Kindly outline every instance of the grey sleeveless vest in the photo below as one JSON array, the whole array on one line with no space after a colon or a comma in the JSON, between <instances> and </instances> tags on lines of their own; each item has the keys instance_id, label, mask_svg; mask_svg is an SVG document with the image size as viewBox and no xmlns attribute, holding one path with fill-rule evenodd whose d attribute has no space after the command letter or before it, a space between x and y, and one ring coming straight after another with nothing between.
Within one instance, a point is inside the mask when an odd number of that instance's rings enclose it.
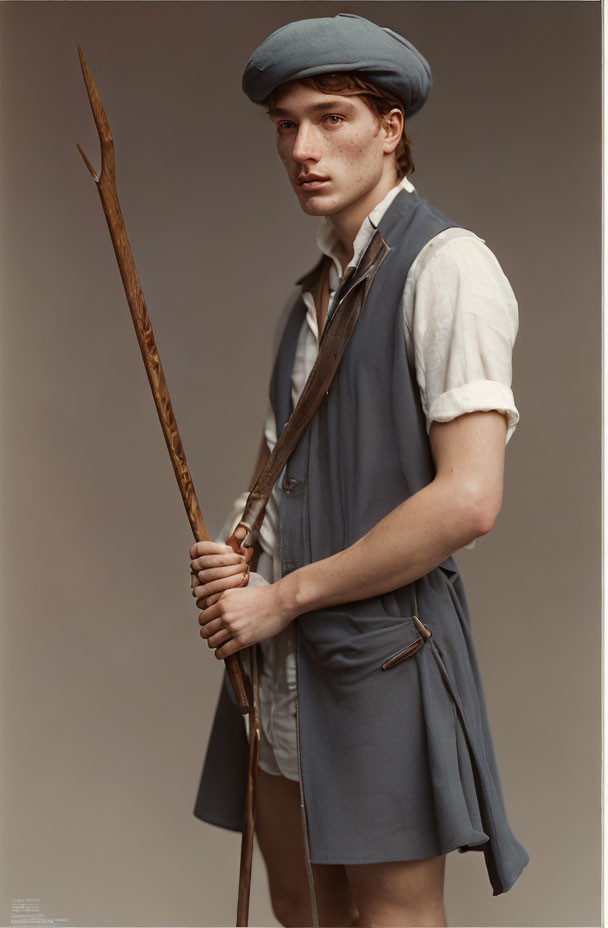
<instances>
[{"instance_id":1,"label":"grey sleeveless vest","mask_svg":"<svg viewBox=\"0 0 608 928\"><path fill-rule=\"evenodd\" d=\"M300 759L312 863L353 864L437 856L455 849L483 851L494 895L508 891L530 859L512 833L507 820L476 657L464 587L452 555L416 582L418 616L433 634L415 654L385 671L381 664L418 638L412 616L412 584L372 598L308 612L296 618ZM393 199L377 229L390 249L375 275L359 319L331 387L288 462L284 477L280 516L282 575L351 546L394 508L433 480L435 472L415 373L407 363L400 303L407 272L421 249L440 230L458 225L416 194L403 190ZM242 799L234 797L235 775L232 769L232 800L228 797L225 766L228 733L233 730L225 685L220 696L194 815L225 827L242 829ZM291 413L291 373L305 306L300 297L288 317L273 370L270 394L279 435ZM239 751L246 770L246 736L241 734Z\"/></svg>"}]
</instances>

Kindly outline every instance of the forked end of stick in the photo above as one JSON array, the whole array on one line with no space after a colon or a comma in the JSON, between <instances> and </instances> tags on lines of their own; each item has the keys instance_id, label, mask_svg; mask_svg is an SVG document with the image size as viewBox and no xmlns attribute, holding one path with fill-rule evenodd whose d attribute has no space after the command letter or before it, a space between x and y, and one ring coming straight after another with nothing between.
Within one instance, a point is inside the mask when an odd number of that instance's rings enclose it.
<instances>
[{"instance_id":1,"label":"forked end of stick","mask_svg":"<svg viewBox=\"0 0 608 928\"><path fill-rule=\"evenodd\" d=\"M112 173L114 169L113 154L113 142L108 120L93 78L79 43L77 43L82 72L93 115L100 140L102 161L101 175L108 171Z\"/></svg>"},{"instance_id":2,"label":"forked end of stick","mask_svg":"<svg viewBox=\"0 0 608 928\"><path fill-rule=\"evenodd\" d=\"M76 143L78 149L85 163L95 182L98 183L100 178L96 171L94 169L92 165L79 143Z\"/></svg>"}]
</instances>

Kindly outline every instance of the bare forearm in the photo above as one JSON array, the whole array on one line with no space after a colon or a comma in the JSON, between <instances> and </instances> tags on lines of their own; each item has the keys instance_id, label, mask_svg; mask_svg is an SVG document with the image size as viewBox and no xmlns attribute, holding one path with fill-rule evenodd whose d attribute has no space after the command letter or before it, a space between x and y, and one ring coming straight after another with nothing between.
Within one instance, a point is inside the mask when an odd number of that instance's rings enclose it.
<instances>
[{"instance_id":1,"label":"bare forearm","mask_svg":"<svg viewBox=\"0 0 608 928\"><path fill-rule=\"evenodd\" d=\"M455 482L435 480L398 506L354 544L330 557L307 565L283 577L277 585L288 610L295 616L315 609L370 597L404 586L434 568L451 553L491 529L487 519L474 495Z\"/></svg>"}]
</instances>

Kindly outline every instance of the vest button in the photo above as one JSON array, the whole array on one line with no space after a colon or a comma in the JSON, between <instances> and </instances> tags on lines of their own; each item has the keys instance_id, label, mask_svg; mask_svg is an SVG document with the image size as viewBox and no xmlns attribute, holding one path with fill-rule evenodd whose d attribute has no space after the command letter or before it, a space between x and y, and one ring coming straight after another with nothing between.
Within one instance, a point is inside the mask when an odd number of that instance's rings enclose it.
<instances>
[{"instance_id":1,"label":"vest button","mask_svg":"<svg viewBox=\"0 0 608 928\"><path fill-rule=\"evenodd\" d=\"M293 489L297 484L297 480L294 478L288 478L286 477L283 484L284 488L288 490Z\"/></svg>"}]
</instances>

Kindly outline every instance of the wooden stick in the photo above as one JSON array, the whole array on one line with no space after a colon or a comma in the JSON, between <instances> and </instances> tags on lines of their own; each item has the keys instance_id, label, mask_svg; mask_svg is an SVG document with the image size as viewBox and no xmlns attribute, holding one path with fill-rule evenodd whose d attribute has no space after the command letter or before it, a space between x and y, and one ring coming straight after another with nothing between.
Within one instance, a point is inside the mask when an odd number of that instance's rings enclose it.
<instances>
[{"instance_id":1,"label":"wooden stick","mask_svg":"<svg viewBox=\"0 0 608 928\"><path fill-rule=\"evenodd\" d=\"M100 141L101 151L101 169L98 175L79 144L78 149L97 186L116 256L141 352L174 471L193 533L196 541L211 540L198 503L172 406L153 331L122 216L116 189L114 145L107 117L98 92L79 43L78 50L85 83ZM250 746L248 779L244 813L237 913L237 926L247 926L255 813L254 797L259 745L259 722L257 708L257 666L254 645L250 650L253 684L250 696L245 686L239 654L233 654L224 660L241 715L250 714Z\"/></svg>"}]
</instances>

